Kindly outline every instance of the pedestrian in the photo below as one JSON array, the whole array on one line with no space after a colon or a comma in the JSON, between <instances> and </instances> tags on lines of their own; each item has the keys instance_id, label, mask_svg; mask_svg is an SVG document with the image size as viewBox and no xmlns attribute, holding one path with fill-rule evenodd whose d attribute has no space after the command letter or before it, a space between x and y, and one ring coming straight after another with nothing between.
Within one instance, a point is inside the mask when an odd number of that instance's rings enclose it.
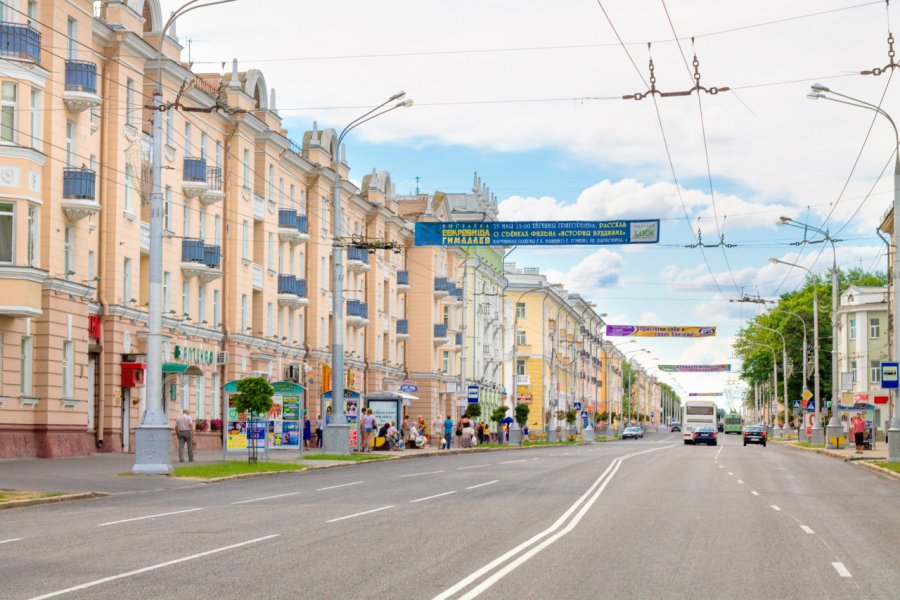
<instances>
[{"instance_id":1,"label":"pedestrian","mask_svg":"<svg viewBox=\"0 0 900 600\"><path fill-rule=\"evenodd\" d=\"M367 452L371 451L370 443L377 424L376 418L373 416L373 412L371 408L368 408L363 419L363 427L364 431L363 444L363 452Z\"/></svg>"},{"instance_id":2,"label":"pedestrian","mask_svg":"<svg viewBox=\"0 0 900 600\"><path fill-rule=\"evenodd\" d=\"M443 444L443 427L444 419L442 415L439 414L435 416L433 423L433 434L436 438L435 443L438 448L442 448Z\"/></svg>"},{"instance_id":3,"label":"pedestrian","mask_svg":"<svg viewBox=\"0 0 900 600\"><path fill-rule=\"evenodd\" d=\"M409 417L405 416L402 421L400 430L401 432L401 438L404 440L408 440L410 437L411 426L412 427Z\"/></svg>"},{"instance_id":4,"label":"pedestrian","mask_svg":"<svg viewBox=\"0 0 900 600\"><path fill-rule=\"evenodd\" d=\"M852 420L851 424L854 435L854 441L856 450L856 454L863 454L866 425L866 421L862 414L857 414Z\"/></svg>"},{"instance_id":5,"label":"pedestrian","mask_svg":"<svg viewBox=\"0 0 900 600\"><path fill-rule=\"evenodd\" d=\"M316 444L318 448L323 448L323 431L324 423L321 414L317 415L315 434L316 432L317 439Z\"/></svg>"},{"instance_id":6,"label":"pedestrian","mask_svg":"<svg viewBox=\"0 0 900 600\"><path fill-rule=\"evenodd\" d=\"M463 431L462 418L456 424L455 437L456 435L457 447L459 448L461 447L462 439L462 429Z\"/></svg>"},{"instance_id":7,"label":"pedestrian","mask_svg":"<svg viewBox=\"0 0 900 600\"><path fill-rule=\"evenodd\" d=\"M184 445L187 444L189 462L194 462L193 443L193 436L194 422L190 415L189 409L184 409L183 413L176 420L176 430L178 441L179 461L184 463Z\"/></svg>"},{"instance_id":8,"label":"pedestrian","mask_svg":"<svg viewBox=\"0 0 900 600\"><path fill-rule=\"evenodd\" d=\"M303 439L303 444L304 448L308 450L311 438L311 423L308 414L304 416Z\"/></svg>"},{"instance_id":9,"label":"pedestrian","mask_svg":"<svg viewBox=\"0 0 900 600\"><path fill-rule=\"evenodd\" d=\"M448 451L451 447L451 442L453 430L453 422L451 416L448 414L442 425L444 436L443 445Z\"/></svg>"}]
</instances>

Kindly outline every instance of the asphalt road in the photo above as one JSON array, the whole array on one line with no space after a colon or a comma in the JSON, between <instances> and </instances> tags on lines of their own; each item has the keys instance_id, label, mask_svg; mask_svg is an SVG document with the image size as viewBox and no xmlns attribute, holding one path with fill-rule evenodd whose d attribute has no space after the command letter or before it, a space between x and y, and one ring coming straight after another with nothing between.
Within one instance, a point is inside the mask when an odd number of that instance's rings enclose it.
<instances>
[{"instance_id":1,"label":"asphalt road","mask_svg":"<svg viewBox=\"0 0 900 600\"><path fill-rule=\"evenodd\" d=\"M0 512L0 598L410 598L688 598L897 598L900 594L900 484L823 456L777 447L740 447L740 438L725 436L719 447L686 447L677 435L655 434L641 440L562 448L542 448L394 461L216 484L115 495L98 499Z\"/></svg>"}]
</instances>

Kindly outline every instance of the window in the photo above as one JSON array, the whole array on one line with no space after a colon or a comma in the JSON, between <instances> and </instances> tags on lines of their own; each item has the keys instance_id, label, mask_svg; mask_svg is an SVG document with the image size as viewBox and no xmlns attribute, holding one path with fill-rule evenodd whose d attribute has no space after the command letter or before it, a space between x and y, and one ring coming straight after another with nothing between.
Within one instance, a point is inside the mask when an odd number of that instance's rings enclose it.
<instances>
[{"instance_id":1,"label":"window","mask_svg":"<svg viewBox=\"0 0 900 600\"><path fill-rule=\"evenodd\" d=\"M131 126L135 126L135 83L133 79L128 78L126 82L126 123Z\"/></svg>"},{"instance_id":2,"label":"window","mask_svg":"<svg viewBox=\"0 0 900 600\"><path fill-rule=\"evenodd\" d=\"M214 244L221 246L222 220L220 215L215 215L214 222Z\"/></svg>"},{"instance_id":3,"label":"window","mask_svg":"<svg viewBox=\"0 0 900 600\"><path fill-rule=\"evenodd\" d=\"M442 351L442 365L443 363L442 369L444 374L449 374L450 370L450 356L448 351Z\"/></svg>"},{"instance_id":4,"label":"window","mask_svg":"<svg viewBox=\"0 0 900 600\"><path fill-rule=\"evenodd\" d=\"M0 263L14 263L14 214L15 204L8 202L0 202Z\"/></svg>"},{"instance_id":5,"label":"window","mask_svg":"<svg viewBox=\"0 0 900 600\"><path fill-rule=\"evenodd\" d=\"M181 388L182 393L181 406L182 410L189 408L190 394L190 386L191 382L189 377L182 377Z\"/></svg>"},{"instance_id":6,"label":"window","mask_svg":"<svg viewBox=\"0 0 900 600\"><path fill-rule=\"evenodd\" d=\"M295 185L291 183L290 188L290 207L291 209L296 211L296 204L295 189Z\"/></svg>"},{"instance_id":7,"label":"window","mask_svg":"<svg viewBox=\"0 0 900 600\"><path fill-rule=\"evenodd\" d=\"M163 294L164 312L168 314L171 310L171 272L163 272Z\"/></svg>"},{"instance_id":8,"label":"window","mask_svg":"<svg viewBox=\"0 0 900 600\"><path fill-rule=\"evenodd\" d=\"M849 337L852 341L856 339L856 320L854 319L849 319Z\"/></svg>"},{"instance_id":9,"label":"window","mask_svg":"<svg viewBox=\"0 0 900 600\"><path fill-rule=\"evenodd\" d=\"M250 190L250 152L246 148L243 152L243 187Z\"/></svg>"},{"instance_id":10,"label":"window","mask_svg":"<svg viewBox=\"0 0 900 600\"><path fill-rule=\"evenodd\" d=\"M219 290L213 290L213 323L214 327L218 327L220 324L220 294Z\"/></svg>"},{"instance_id":11,"label":"window","mask_svg":"<svg viewBox=\"0 0 900 600\"><path fill-rule=\"evenodd\" d=\"M208 137L206 133L201 132L200 143L200 158L205 160L207 157L207 153Z\"/></svg>"},{"instance_id":12,"label":"window","mask_svg":"<svg viewBox=\"0 0 900 600\"><path fill-rule=\"evenodd\" d=\"M164 231L168 232L172 232L172 201L173 195L171 186L166 186L165 189L164 205L163 226Z\"/></svg>"},{"instance_id":13,"label":"window","mask_svg":"<svg viewBox=\"0 0 900 600\"><path fill-rule=\"evenodd\" d=\"M66 399L70 399L74 397L74 350L72 341L63 341L62 371L62 396Z\"/></svg>"},{"instance_id":14,"label":"window","mask_svg":"<svg viewBox=\"0 0 900 600\"><path fill-rule=\"evenodd\" d=\"M852 382L855 384L857 381L857 361L855 360L851 360L850 362L851 376Z\"/></svg>"},{"instance_id":15,"label":"window","mask_svg":"<svg viewBox=\"0 0 900 600\"><path fill-rule=\"evenodd\" d=\"M197 384L196 399L196 419L203 419L205 416L205 379L199 376L196 380Z\"/></svg>"},{"instance_id":16,"label":"window","mask_svg":"<svg viewBox=\"0 0 900 600\"><path fill-rule=\"evenodd\" d=\"M27 235L27 264L32 267L38 267L39 257L38 253L39 249L38 240L39 233L38 226L38 207L29 205L28 210ZM94 276L90 274L90 279Z\"/></svg>"},{"instance_id":17,"label":"window","mask_svg":"<svg viewBox=\"0 0 900 600\"><path fill-rule=\"evenodd\" d=\"M270 339L273 335L274 321L274 309L272 303L267 303L267 315L266 334Z\"/></svg>"},{"instance_id":18,"label":"window","mask_svg":"<svg viewBox=\"0 0 900 600\"><path fill-rule=\"evenodd\" d=\"M16 131L17 127L17 85L13 83L5 82L2 85L2 96L0 96L0 141L15 143L17 139Z\"/></svg>"},{"instance_id":19,"label":"window","mask_svg":"<svg viewBox=\"0 0 900 600\"><path fill-rule=\"evenodd\" d=\"M27 17L27 24L33 27L37 26L37 0L28 0L27 5L26 11ZM4 6L3 20L9 19L5 13L5 8Z\"/></svg>"},{"instance_id":20,"label":"window","mask_svg":"<svg viewBox=\"0 0 900 600\"><path fill-rule=\"evenodd\" d=\"M201 209L199 213L199 224L198 235L200 240L206 240L206 209Z\"/></svg>"},{"instance_id":21,"label":"window","mask_svg":"<svg viewBox=\"0 0 900 600\"><path fill-rule=\"evenodd\" d=\"M516 344L519 345L524 345L527 343L526 340L526 333L527 332L520 330L516 332Z\"/></svg>"},{"instance_id":22,"label":"window","mask_svg":"<svg viewBox=\"0 0 900 600\"><path fill-rule=\"evenodd\" d=\"M170 147L173 147L173 128L174 126L173 121L175 110L167 110L165 113L166 124L165 133L165 144Z\"/></svg>"},{"instance_id":23,"label":"window","mask_svg":"<svg viewBox=\"0 0 900 600\"><path fill-rule=\"evenodd\" d=\"M876 360L872 360L870 363L870 383L881 383L881 366L880 361Z\"/></svg>"},{"instance_id":24,"label":"window","mask_svg":"<svg viewBox=\"0 0 900 600\"><path fill-rule=\"evenodd\" d=\"M182 316L189 316L189 304L190 300L189 291L190 293L189 282L185 281L182 286Z\"/></svg>"},{"instance_id":25,"label":"window","mask_svg":"<svg viewBox=\"0 0 900 600\"><path fill-rule=\"evenodd\" d=\"M76 150L76 124L72 121L66 121L66 146L65 163L67 167L74 167L74 162Z\"/></svg>"},{"instance_id":26,"label":"window","mask_svg":"<svg viewBox=\"0 0 900 600\"><path fill-rule=\"evenodd\" d=\"M40 91L32 89L30 95L30 102L31 112L30 127L31 147L37 149L40 147L41 126L41 115L43 114L41 110L41 102Z\"/></svg>"},{"instance_id":27,"label":"window","mask_svg":"<svg viewBox=\"0 0 900 600\"><path fill-rule=\"evenodd\" d=\"M291 246L288 250L289 262L289 274L295 274L295 254L294 250Z\"/></svg>"},{"instance_id":28,"label":"window","mask_svg":"<svg viewBox=\"0 0 900 600\"><path fill-rule=\"evenodd\" d=\"M274 270L275 256L275 238L273 233L268 233L268 270Z\"/></svg>"},{"instance_id":29,"label":"window","mask_svg":"<svg viewBox=\"0 0 900 600\"><path fill-rule=\"evenodd\" d=\"M327 336L325 318L320 316L319 329L319 347L324 348L327 344Z\"/></svg>"},{"instance_id":30,"label":"window","mask_svg":"<svg viewBox=\"0 0 900 600\"><path fill-rule=\"evenodd\" d=\"M66 225L64 231L64 261L65 279L71 279L75 274L75 261L74 257L75 253L76 233L75 227L72 225Z\"/></svg>"},{"instance_id":31,"label":"window","mask_svg":"<svg viewBox=\"0 0 900 600\"><path fill-rule=\"evenodd\" d=\"M184 132L184 148L186 157L192 157L193 148L192 147L192 127L191 123L185 123Z\"/></svg>"},{"instance_id":32,"label":"window","mask_svg":"<svg viewBox=\"0 0 900 600\"><path fill-rule=\"evenodd\" d=\"M880 336L880 318L870 318L870 339L878 339Z\"/></svg>"},{"instance_id":33,"label":"window","mask_svg":"<svg viewBox=\"0 0 900 600\"><path fill-rule=\"evenodd\" d=\"M212 418L216 419L221 417L220 380L220 374L214 372L211 377L211 394L212 414Z\"/></svg>"},{"instance_id":34,"label":"window","mask_svg":"<svg viewBox=\"0 0 900 600\"><path fill-rule=\"evenodd\" d=\"M246 294L242 294L241 299L241 312L240 316L241 330L241 334L246 333L247 327L248 297Z\"/></svg>"},{"instance_id":35,"label":"window","mask_svg":"<svg viewBox=\"0 0 900 600\"><path fill-rule=\"evenodd\" d=\"M279 178L279 199L278 201L280 209L284 207L286 197L285 194L285 182L283 178Z\"/></svg>"},{"instance_id":36,"label":"window","mask_svg":"<svg viewBox=\"0 0 900 600\"><path fill-rule=\"evenodd\" d=\"M88 281L91 282L90 285L96 286L95 280L96 272L96 256L95 251L91 250L88 253Z\"/></svg>"},{"instance_id":37,"label":"window","mask_svg":"<svg viewBox=\"0 0 900 600\"><path fill-rule=\"evenodd\" d=\"M0 97L0 141L15 143L16 139L17 112L16 107L16 97L17 89L14 83L3 82L3 93Z\"/></svg>"},{"instance_id":38,"label":"window","mask_svg":"<svg viewBox=\"0 0 900 600\"><path fill-rule=\"evenodd\" d=\"M206 299L206 287L204 284L200 284L198 290L198 316L197 320L199 325L203 325L206 321L206 313L205 309Z\"/></svg>"},{"instance_id":39,"label":"window","mask_svg":"<svg viewBox=\"0 0 900 600\"><path fill-rule=\"evenodd\" d=\"M444 306L443 309L443 314L442 321L445 326L449 327L450 325L450 307L448 306Z\"/></svg>"},{"instance_id":40,"label":"window","mask_svg":"<svg viewBox=\"0 0 900 600\"><path fill-rule=\"evenodd\" d=\"M187 203L187 199L185 199L185 203L183 206L183 238L191 238L191 210Z\"/></svg>"},{"instance_id":41,"label":"window","mask_svg":"<svg viewBox=\"0 0 900 600\"><path fill-rule=\"evenodd\" d=\"M292 345L294 342L294 317L293 312L288 312L288 338L287 342Z\"/></svg>"},{"instance_id":42,"label":"window","mask_svg":"<svg viewBox=\"0 0 900 600\"><path fill-rule=\"evenodd\" d=\"M129 214L133 214L132 197L132 188L133 174L131 166L132 165L126 164L125 169L125 178L124 201L124 211Z\"/></svg>"},{"instance_id":43,"label":"window","mask_svg":"<svg viewBox=\"0 0 900 600\"><path fill-rule=\"evenodd\" d=\"M274 196L275 190L274 186L275 170L274 165L270 165L268 170L267 193L267 199L270 201L274 201Z\"/></svg>"},{"instance_id":44,"label":"window","mask_svg":"<svg viewBox=\"0 0 900 600\"><path fill-rule=\"evenodd\" d=\"M242 230L243 235L242 240L242 258L245 260L250 260L250 229L248 221L244 220L242 224Z\"/></svg>"},{"instance_id":45,"label":"window","mask_svg":"<svg viewBox=\"0 0 900 600\"><path fill-rule=\"evenodd\" d=\"M278 323L277 322L278 337L279 341L284 341L288 337L284 335L284 325L283 314L281 310L279 310L277 319Z\"/></svg>"},{"instance_id":46,"label":"window","mask_svg":"<svg viewBox=\"0 0 900 600\"><path fill-rule=\"evenodd\" d=\"M222 146L221 142L217 140L215 143L215 167L222 167L222 160L223 156L222 151Z\"/></svg>"},{"instance_id":47,"label":"window","mask_svg":"<svg viewBox=\"0 0 900 600\"><path fill-rule=\"evenodd\" d=\"M22 396L29 397L33 395L32 378L33 363L32 360L32 338L29 336L22 336L21 341L21 350L20 357L21 361L20 382L20 393Z\"/></svg>"},{"instance_id":48,"label":"window","mask_svg":"<svg viewBox=\"0 0 900 600\"><path fill-rule=\"evenodd\" d=\"M123 304L129 305L132 298L132 262L130 258L125 258L123 262Z\"/></svg>"},{"instance_id":49,"label":"window","mask_svg":"<svg viewBox=\"0 0 900 600\"><path fill-rule=\"evenodd\" d=\"M77 38L78 32L77 21L71 18L68 18L67 23L67 56L68 60L77 60Z\"/></svg>"},{"instance_id":50,"label":"window","mask_svg":"<svg viewBox=\"0 0 900 600\"><path fill-rule=\"evenodd\" d=\"M526 361L522 359L517 359L516 364L516 374L522 376L526 375Z\"/></svg>"},{"instance_id":51,"label":"window","mask_svg":"<svg viewBox=\"0 0 900 600\"><path fill-rule=\"evenodd\" d=\"M518 302L517 304L516 302L516 318L525 318L526 314L525 307L525 303Z\"/></svg>"}]
</instances>

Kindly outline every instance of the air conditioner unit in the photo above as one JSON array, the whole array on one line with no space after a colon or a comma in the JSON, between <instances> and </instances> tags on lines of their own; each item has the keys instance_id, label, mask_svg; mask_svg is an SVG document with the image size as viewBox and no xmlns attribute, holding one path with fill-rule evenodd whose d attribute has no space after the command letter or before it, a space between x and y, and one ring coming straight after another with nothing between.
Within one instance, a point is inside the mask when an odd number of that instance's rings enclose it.
<instances>
[{"instance_id":1,"label":"air conditioner unit","mask_svg":"<svg viewBox=\"0 0 900 600\"><path fill-rule=\"evenodd\" d=\"M299 383L301 370L299 364L294 363L288 365L284 370L284 380L292 382Z\"/></svg>"},{"instance_id":2,"label":"air conditioner unit","mask_svg":"<svg viewBox=\"0 0 900 600\"><path fill-rule=\"evenodd\" d=\"M223 365L227 365L229 360L229 352L218 352L216 355L216 365L219 366Z\"/></svg>"}]
</instances>

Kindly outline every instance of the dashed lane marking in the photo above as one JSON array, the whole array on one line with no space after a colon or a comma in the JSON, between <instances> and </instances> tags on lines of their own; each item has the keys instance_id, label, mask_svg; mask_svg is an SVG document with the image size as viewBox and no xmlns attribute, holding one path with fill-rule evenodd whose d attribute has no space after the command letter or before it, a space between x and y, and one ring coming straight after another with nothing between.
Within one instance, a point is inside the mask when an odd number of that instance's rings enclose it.
<instances>
[{"instance_id":1,"label":"dashed lane marking","mask_svg":"<svg viewBox=\"0 0 900 600\"><path fill-rule=\"evenodd\" d=\"M528 460L526 459L519 459L515 460L507 461L503 461L499 464L509 464L525 462Z\"/></svg>"},{"instance_id":2,"label":"dashed lane marking","mask_svg":"<svg viewBox=\"0 0 900 600\"><path fill-rule=\"evenodd\" d=\"M800 525L801 528L805 533L810 534L814 534L815 532L809 527L805 525Z\"/></svg>"},{"instance_id":3,"label":"dashed lane marking","mask_svg":"<svg viewBox=\"0 0 900 600\"><path fill-rule=\"evenodd\" d=\"M758 492L754 490L755 491L751 491L751 494L755 496L759 496L759 493Z\"/></svg>"},{"instance_id":4,"label":"dashed lane marking","mask_svg":"<svg viewBox=\"0 0 900 600\"><path fill-rule=\"evenodd\" d=\"M24 538L9 538L11 539L0 540L0 544L12 543L13 542L20 541Z\"/></svg>"},{"instance_id":5,"label":"dashed lane marking","mask_svg":"<svg viewBox=\"0 0 900 600\"><path fill-rule=\"evenodd\" d=\"M744 481L739 479L738 481L737 479L737 483L742 484L744 484Z\"/></svg>"},{"instance_id":6,"label":"dashed lane marking","mask_svg":"<svg viewBox=\"0 0 900 600\"><path fill-rule=\"evenodd\" d=\"M247 500L232 502L231 505L237 505L250 503L260 501L279 498L296 495L301 492L292 492L288 493L282 494L256 498Z\"/></svg>"},{"instance_id":7,"label":"dashed lane marking","mask_svg":"<svg viewBox=\"0 0 900 600\"><path fill-rule=\"evenodd\" d=\"M131 522L144 520L167 516L189 513L203 510L203 508L196 508L157 514L109 522L98 524L97 527L101 527Z\"/></svg>"},{"instance_id":8,"label":"dashed lane marking","mask_svg":"<svg viewBox=\"0 0 900 600\"><path fill-rule=\"evenodd\" d=\"M460 467L456 468L459 470L462 470L480 468L491 466L490 464L482 464L480 465L476 465Z\"/></svg>"},{"instance_id":9,"label":"dashed lane marking","mask_svg":"<svg viewBox=\"0 0 900 600\"><path fill-rule=\"evenodd\" d=\"M410 503L416 503L453 494L457 493L455 491L450 491L430 496L412 500L411 499Z\"/></svg>"},{"instance_id":10,"label":"dashed lane marking","mask_svg":"<svg viewBox=\"0 0 900 600\"><path fill-rule=\"evenodd\" d=\"M467 490L470 490L482 487L493 484L498 482L500 480L495 480L475 485L464 488Z\"/></svg>"},{"instance_id":11,"label":"dashed lane marking","mask_svg":"<svg viewBox=\"0 0 900 600\"><path fill-rule=\"evenodd\" d=\"M332 523L341 521L382 511L394 508L395 504L386 506L345 516L336 518L326 521L326 523Z\"/></svg>"},{"instance_id":12,"label":"dashed lane marking","mask_svg":"<svg viewBox=\"0 0 900 600\"><path fill-rule=\"evenodd\" d=\"M776 511L781 511L782 509L776 505L770 505L771 508Z\"/></svg>"},{"instance_id":13,"label":"dashed lane marking","mask_svg":"<svg viewBox=\"0 0 900 600\"><path fill-rule=\"evenodd\" d=\"M427 472L408 474L399 476L400 478L404 478L420 476L425 475L442 473L445 471L443 470L436 470L438 471Z\"/></svg>"},{"instance_id":14,"label":"dashed lane marking","mask_svg":"<svg viewBox=\"0 0 900 600\"><path fill-rule=\"evenodd\" d=\"M336 485L324 487L316 489L316 491L323 491L333 489L341 488L345 487L360 484L365 482L362 481L358 481L354 482Z\"/></svg>"},{"instance_id":15,"label":"dashed lane marking","mask_svg":"<svg viewBox=\"0 0 900 600\"><path fill-rule=\"evenodd\" d=\"M730 476L734 476L734 473L732 472L728 472L729 477Z\"/></svg>"},{"instance_id":16,"label":"dashed lane marking","mask_svg":"<svg viewBox=\"0 0 900 600\"><path fill-rule=\"evenodd\" d=\"M848 578L853 577L849 571L842 562L832 562L833 566L840 576Z\"/></svg>"}]
</instances>

